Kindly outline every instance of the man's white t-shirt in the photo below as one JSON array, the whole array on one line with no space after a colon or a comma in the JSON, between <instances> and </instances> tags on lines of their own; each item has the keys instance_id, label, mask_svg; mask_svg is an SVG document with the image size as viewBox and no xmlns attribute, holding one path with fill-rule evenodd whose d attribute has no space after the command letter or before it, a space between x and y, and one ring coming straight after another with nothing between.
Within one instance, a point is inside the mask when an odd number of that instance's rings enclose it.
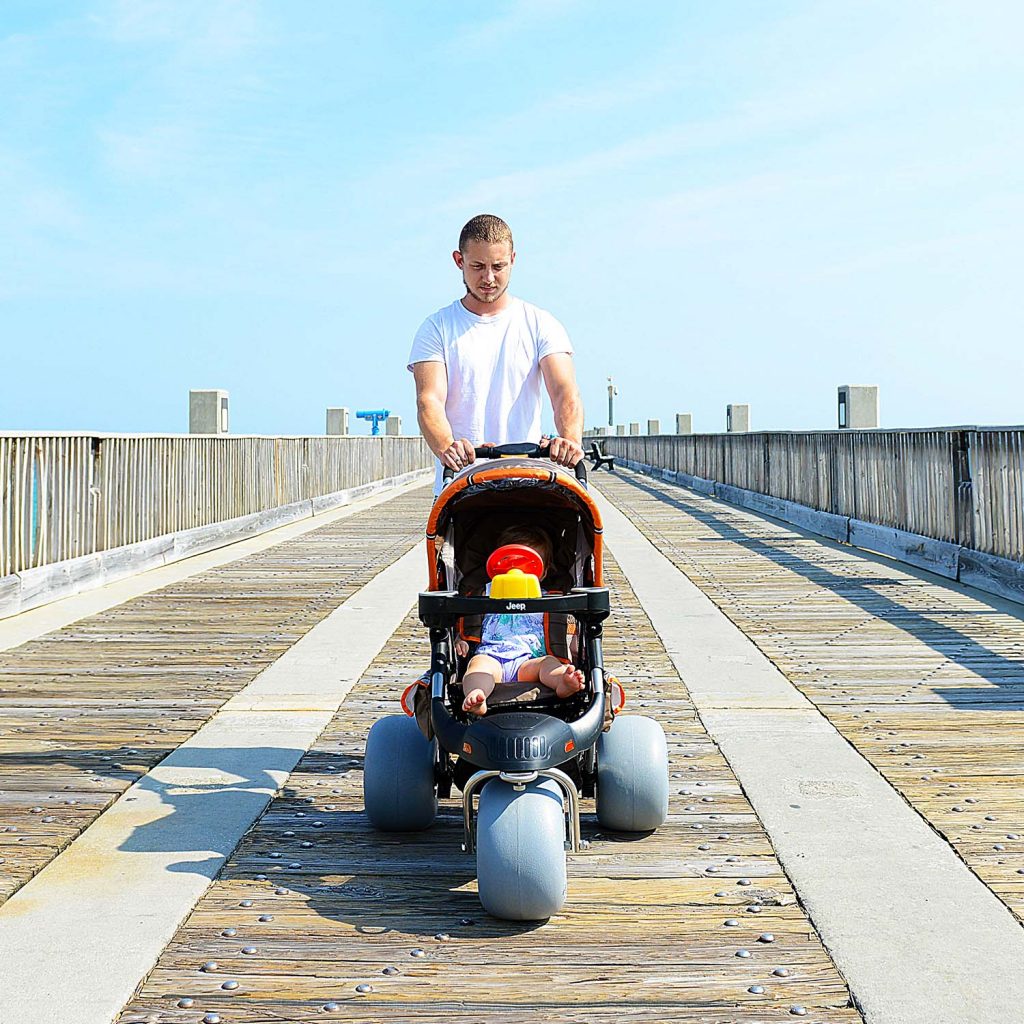
<instances>
[{"instance_id":1,"label":"man's white t-shirt","mask_svg":"<svg viewBox=\"0 0 1024 1024\"><path fill-rule=\"evenodd\" d=\"M467 438L476 445L525 441L536 442L540 440L543 384L539 362L548 355L561 352L572 354L574 349L562 324L551 313L513 297L506 309L493 316L481 316L468 311L459 299L428 317L415 334L407 368L412 371L414 363L434 361L443 363L447 368L448 390L445 410L455 438ZM436 489L440 491L442 468L439 462Z\"/></svg>"}]
</instances>

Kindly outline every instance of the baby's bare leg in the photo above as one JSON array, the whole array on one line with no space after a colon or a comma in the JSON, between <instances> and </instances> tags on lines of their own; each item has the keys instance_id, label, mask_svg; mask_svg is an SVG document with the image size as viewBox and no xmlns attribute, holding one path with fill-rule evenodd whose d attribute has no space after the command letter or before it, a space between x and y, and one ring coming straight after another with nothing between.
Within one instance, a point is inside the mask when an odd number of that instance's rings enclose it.
<instances>
[{"instance_id":1,"label":"baby's bare leg","mask_svg":"<svg viewBox=\"0 0 1024 1024\"><path fill-rule=\"evenodd\" d=\"M539 682L546 687L553 690L558 698L566 698L583 689L585 682L583 672L571 664L566 664L553 656L549 655L539 658L530 659L520 667L516 680L522 682Z\"/></svg>"},{"instance_id":2,"label":"baby's bare leg","mask_svg":"<svg viewBox=\"0 0 1024 1024\"><path fill-rule=\"evenodd\" d=\"M470 660L462 682L463 691L465 696L463 710L482 716L487 710L486 700L501 679L501 665L497 660L487 655L477 654Z\"/></svg>"}]
</instances>

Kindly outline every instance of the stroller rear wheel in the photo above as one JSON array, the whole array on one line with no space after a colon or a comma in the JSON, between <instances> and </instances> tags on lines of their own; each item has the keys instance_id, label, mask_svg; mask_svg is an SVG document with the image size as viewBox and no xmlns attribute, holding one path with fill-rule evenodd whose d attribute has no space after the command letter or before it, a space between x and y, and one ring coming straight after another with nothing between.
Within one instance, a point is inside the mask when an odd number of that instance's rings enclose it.
<instances>
[{"instance_id":1,"label":"stroller rear wheel","mask_svg":"<svg viewBox=\"0 0 1024 1024\"><path fill-rule=\"evenodd\" d=\"M596 803L598 820L603 827L618 831L635 832L650 831L663 824L668 815L668 767L667 744L663 729L654 719L644 716L624 715L616 718L609 731L600 736L597 746L597 786Z\"/></svg>"},{"instance_id":2,"label":"stroller rear wheel","mask_svg":"<svg viewBox=\"0 0 1024 1024\"><path fill-rule=\"evenodd\" d=\"M434 744L424 738L414 719L401 715L380 719L371 728L366 741L363 781L365 811L372 825L381 831L416 831L425 829L433 823L437 810L437 794L434 776Z\"/></svg>"},{"instance_id":3,"label":"stroller rear wheel","mask_svg":"<svg viewBox=\"0 0 1024 1024\"><path fill-rule=\"evenodd\" d=\"M477 872L480 899L486 911L494 917L507 920L545 920L563 907L567 893L567 876L565 846L565 821L562 789L551 779L536 780L518 792L511 784L494 778L481 790L476 826Z\"/></svg>"}]
</instances>

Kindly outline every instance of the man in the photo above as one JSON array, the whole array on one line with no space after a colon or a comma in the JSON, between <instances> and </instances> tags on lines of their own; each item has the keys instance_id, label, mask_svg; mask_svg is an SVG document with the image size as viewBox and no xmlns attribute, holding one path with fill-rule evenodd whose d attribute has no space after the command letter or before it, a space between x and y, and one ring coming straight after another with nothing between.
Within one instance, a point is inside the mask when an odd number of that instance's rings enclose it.
<instances>
[{"instance_id":1,"label":"man","mask_svg":"<svg viewBox=\"0 0 1024 1024\"><path fill-rule=\"evenodd\" d=\"M542 380L551 401L558 436L546 440L552 462L572 468L582 457L583 410L575 378L571 344L564 328L551 314L507 293L515 254L510 228L494 215L478 215L464 226L453 258L462 275L466 295L426 319L414 338L408 365L416 384L418 421L423 436L439 460L436 490L440 491L443 466L457 471L473 462L475 445L540 440Z\"/></svg>"}]
</instances>

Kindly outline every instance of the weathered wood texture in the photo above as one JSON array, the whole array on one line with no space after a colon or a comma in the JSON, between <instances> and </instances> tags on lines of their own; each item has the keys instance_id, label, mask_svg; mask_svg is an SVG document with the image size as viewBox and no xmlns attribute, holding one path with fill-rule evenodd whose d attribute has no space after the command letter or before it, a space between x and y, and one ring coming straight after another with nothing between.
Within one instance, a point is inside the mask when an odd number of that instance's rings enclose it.
<instances>
[{"instance_id":1,"label":"weathered wood texture","mask_svg":"<svg viewBox=\"0 0 1024 1024\"><path fill-rule=\"evenodd\" d=\"M1014 601L1024 604L1024 563L918 534L845 516L841 516L747 489L707 480L679 471L664 469L623 458L621 466L705 495L718 498L745 509L780 520L823 537L884 555ZM0 615L3 608L0 594Z\"/></svg>"},{"instance_id":2,"label":"weathered wood texture","mask_svg":"<svg viewBox=\"0 0 1024 1024\"><path fill-rule=\"evenodd\" d=\"M1024 919L1024 618L952 588L915 576L885 561L816 541L787 527L717 501L629 472L601 478L602 491L751 639L957 851L1020 920Z\"/></svg>"},{"instance_id":3,"label":"weathered wood texture","mask_svg":"<svg viewBox=\"0 0 1024 1024\"><path fill-rule=\"evenodd\" d=\"M585 804L584 829L593 846L570 860L570 900L564 911L545 924L513 924L488 918L477 902L473 859L460 851L461 815L457 801L446 801L436 825L422 834L373 833L362 814L361 761L366 733L376 718L397 712L401 687L420 672L429 656L425 632L411 614L355 687L335 718L177 934L119 1024L196 1022L212 1011L225 1022L316 1021L332 1019L325 1007L335 1003L339 1019L363 1022L560 1022L677 1021L730 1024L792 1020L791 1006L807 1006L807 1020L831 1024L860 1021L843 983L802 910L733 774L697 721L688 694L635 598L609 559L615 611L606 635L606 659L630 692L629 710L654 714L666 727L671 753L671 820L655 834L640 838L599 832L591 803ZM199 970L209 960L219 965L212 973ZM747 991L763 984L764 995Z\"/></svg>"},{"instance_id":4,"label":"weathered wood texture","mask_svg":"<svg viewBox=\"0 0 1024 1024\"><path fill-rule=\"evenodd\" d=\"M604 440L608 452L620 458L767 495L837 515L889 527L1017 561L1024 561L1024 429L951 428L927 430L860 430L726 434L665 435L650 437L609 437Z\"/></svg>"},{"instance_id":5,"label":"weathered wood texture","mask_svg":"<svg viewBox=\"0 0 1024 1024\"><path fill-rule=\"evenodd\" d=\"M256 437L0 434L0 576L307 500L430 466L432 459L424 441L418 437Z\"/></svg>"},{"instance_id":6,"label":"weathered wood texture","mask_svg":"<svg viewBox=\"0 0 1024 1024\"><path fill-rule=\"evenodd\" d=\"M262 552L138 598L0 654L0 902L8 897L46 864L122 792L196 730L224 703L374 575L402 555L419 538L430 500L430 488L422 488Z\"/></svg>"}]
</instances>

